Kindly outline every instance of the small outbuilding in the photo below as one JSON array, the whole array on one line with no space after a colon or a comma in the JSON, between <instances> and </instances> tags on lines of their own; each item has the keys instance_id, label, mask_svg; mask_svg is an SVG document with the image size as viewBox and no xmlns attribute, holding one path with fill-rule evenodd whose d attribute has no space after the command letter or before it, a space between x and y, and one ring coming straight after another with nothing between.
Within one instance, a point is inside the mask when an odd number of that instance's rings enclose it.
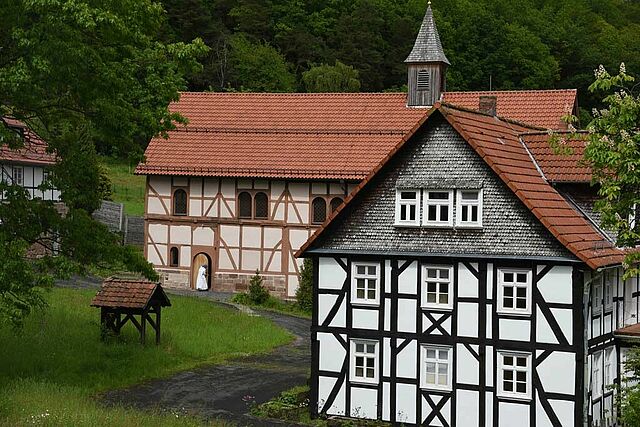
<instances>
[{"instance_id":1,"label":"small outbuilding","mask_svg":"<svg viewBox=\"0 0 640 427\"><path fill-rule=\"evenodd\" d=\"M125 324L129 321L139 330L141 344L145 343L147 322L155 331L157 345L160 341L161 311L162 307L167 307L171 305L170 301L159 283L154 283L149 281L118 278L109 278L104 281L100 290L92 301L91 306L101 308L101 324L103 337L108 330L118 335ZM155 314L155 321L150 315ZM140 320L136 319L138 315Z\"/></svg>"}]
</instances>

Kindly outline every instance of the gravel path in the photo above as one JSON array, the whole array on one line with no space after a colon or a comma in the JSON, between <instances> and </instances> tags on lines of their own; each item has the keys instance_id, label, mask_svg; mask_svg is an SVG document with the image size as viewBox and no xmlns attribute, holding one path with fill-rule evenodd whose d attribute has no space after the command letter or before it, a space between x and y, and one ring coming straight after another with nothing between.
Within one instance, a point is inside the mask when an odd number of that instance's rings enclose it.
<instances>
[{"instance_id":1,"label":"gravel path","mask_svg":"<svg viewBox=\"0 0 640 427\"><path fill-rule=\"evenodd\" d=\"M224 365L217 365L181 372L165 379L153 380L127 389L110 391L99 397L105 405L122 405L143 409L153 409L171 413L196 415L208 419L222 419L240 426L272 426L291 425L291 423L261 420L248 415L249 405L263 403L292 387L305 384L309 376L310 358L309 336L310 332L310 320L271 312L248 310L253 314L268 318L278 325L288 330L295 336L295 340L290 344L277 348L268 354L234 359ZM188 291L165 290L170 293L209 299L217 303L228 304L230 294ZM101 282L89 279L75 280L57 283L59 286L79 288L98 288Z\"/></svg>"}]
</instances>

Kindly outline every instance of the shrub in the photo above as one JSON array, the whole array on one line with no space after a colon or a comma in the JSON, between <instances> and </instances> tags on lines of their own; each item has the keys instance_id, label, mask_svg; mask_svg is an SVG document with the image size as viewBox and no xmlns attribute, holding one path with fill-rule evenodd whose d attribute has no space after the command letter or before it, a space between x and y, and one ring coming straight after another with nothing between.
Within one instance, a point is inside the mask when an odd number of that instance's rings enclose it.
<instances>
[{"instance_id":1,"label":"shrub","mask_svg":"<svg viewBox=\"0 0 640 427\"><path fill-rule=\"evenodd\" d=\"M312 310L313 304L313 261L309 258L305 258L304 262L299 274L299 286L296 292L296 299L299 306L302 310L309 312Z\"/></svg>"},{"instance_id":2,"label":"shrub","mask_svg":"<svg viewBox=\"0 0 640 427\"><path fill-rule=\"evenodd\" d=\"M268 291L263 284L263 279L257 270L256 273L252 278L251 277L248 291L248 295L250 300L252 304L260 305L264 303L269 299L270 295Z\"/></svg>"}]
</instances>

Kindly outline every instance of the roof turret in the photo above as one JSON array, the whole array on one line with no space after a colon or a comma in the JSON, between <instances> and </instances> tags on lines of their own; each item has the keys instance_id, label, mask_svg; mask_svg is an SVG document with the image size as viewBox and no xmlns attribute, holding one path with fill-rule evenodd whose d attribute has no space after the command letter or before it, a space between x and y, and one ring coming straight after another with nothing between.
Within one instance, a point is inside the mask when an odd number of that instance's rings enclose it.
<instances>
[{"instance_id":1,"label":"roof turret","mask_svg":"<svg viewBox=\"0 0 640 427\"><path fill-rule=\"evenodd\" d=\"M430 1L424 18L413 48L410 54L405 61L405 63L426 63L439 62L451 65L444 52L437 28L434 21L431 5Z\"/></svg>"}]
</instances>

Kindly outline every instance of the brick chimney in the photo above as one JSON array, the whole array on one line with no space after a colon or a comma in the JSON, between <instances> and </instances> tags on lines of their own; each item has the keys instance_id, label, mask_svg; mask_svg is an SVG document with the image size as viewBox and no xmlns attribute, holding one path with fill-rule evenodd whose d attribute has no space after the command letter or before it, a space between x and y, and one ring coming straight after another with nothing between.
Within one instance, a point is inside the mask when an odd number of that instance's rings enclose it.
<instances>
[{"instance_id":1,"label":"brick chimney","mask_svg":"<svg viewBox=\"0 0 640 427\"><path fill-rule=\"evenodd\" d=\"M479 111L483 113L495 116L497 112L497 96L481 95L479 99Z\"/></svg>"}]
</instances>

